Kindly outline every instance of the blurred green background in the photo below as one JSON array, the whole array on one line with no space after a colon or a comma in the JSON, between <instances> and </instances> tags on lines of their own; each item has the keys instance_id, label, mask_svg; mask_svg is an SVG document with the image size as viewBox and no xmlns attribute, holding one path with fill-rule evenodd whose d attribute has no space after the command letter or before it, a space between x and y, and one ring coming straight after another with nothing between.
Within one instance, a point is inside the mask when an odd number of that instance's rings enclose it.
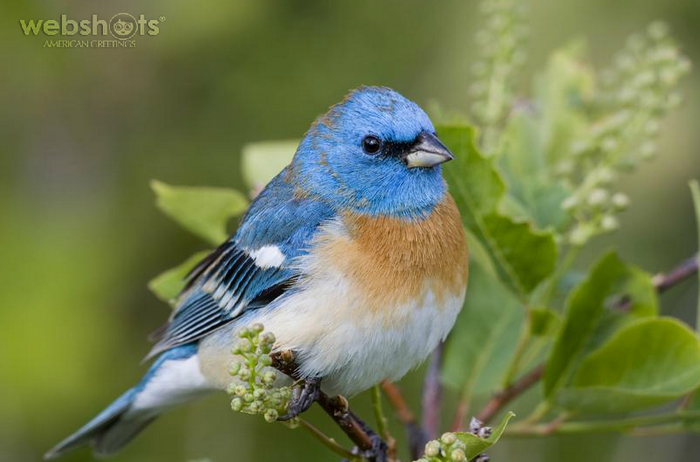
<instances>
[{"instance_id":1,"label":"blurred green background","mask_svg":"<svg viewBox=\"0 0 700 462\"><path fill-rule=\"evenodd\" d=\"M432 100L459 111L468 109L469 68L477 53L473 36L479 20L477 2L464 0L316 1L211 1L204 3L178 0L89 2L3 1L0 10L0 461L36 461L53 443L66 436L139 379L146 366L138 364L150 347L145 337L165 320L169 309L146 289L147 280L206 246L157 212L148 183L152 177L174 184L242 187L239 153L244 142L300 137L313 119L352 88L365 84L389 85L425 106ZM665 121L659 158L625 180L623 188L632 198L632 208L622 216L622 231L597 241L597 249L616 246L627 260L652 271L667 269L697 249L687 179L700 176L700 71L683 84L685 104ZM215 461L332 460L337 458L305 434L232 413L223 394L168 413L113 460L118 461L184 461L205 458ZM528 0L530 62L522 73L521 89L525 92L550 51L576 37L588 39L593 62L603 66L622 45L625 37L655 19L666 20L692 62L700 63L700 4L696 0L638 1L584 1ZM692 461L700 451L700 437L692 435L637 439L611 435L504 441L491 454L496 461ZM43 49L44 36L23 36L19 19L89 18L92 14L108 18L120 12L165 19L157 36L136 37L136 49ZM691 320L697 285L685 283L663 298L663 312ZM401 382L417 409L421 372L417 370ZM345 441L315 410L309 419ZM63 459L75 462L93 460L84 449ZM365 395L353 400L361 414L370 416Z\"/></svg>"}]
</instances>

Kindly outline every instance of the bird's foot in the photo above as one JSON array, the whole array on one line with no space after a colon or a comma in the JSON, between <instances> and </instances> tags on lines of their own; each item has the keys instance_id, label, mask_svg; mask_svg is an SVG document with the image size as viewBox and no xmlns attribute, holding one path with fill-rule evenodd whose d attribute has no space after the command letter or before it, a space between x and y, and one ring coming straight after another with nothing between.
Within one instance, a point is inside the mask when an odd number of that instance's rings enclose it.
<instances>
[{"instance_id":1,"label":"bird's foot","mask_svg":"<svg viewBox=\"0 0 700 462\"><path fill-rule=\"evenodd\" d=\"M388 462L388 447L385 441L377 434L371 430L365 430L370 438L371 442L371 449L363 450L356 446L350 451L355 455L372 462ZM342 462L349 462L346 458Z\"/></svg>"},{"instance_id":2,"label":"bird's foot","mask_svg":"<svg viewBox=\"0 0 700 462\"><path fill-rule=\"evenodd\" d=\"M364 432L369 438L371 446L369 449L362 449L356 446L350 451L355 455L359 456L371 462L388 462L389 459L388 454L388 446L386 442L363 421L353 413L351 413L356 422L357 422Z\"/></svg>"},{"instance_id":3,"label":"bird's foot","mask_svg":"<svg viewBox=\"0 0 700 462\"><path fill-rule=\"evenodd\" d=\"M318 398L320 393L320 387L321 379L317 378L309 378L300 381L298 385L293 388L293 395L287 407L287 413L276 420L280 421L288 421L298 416L308 410Z\"/></svg>"}]
</instances>

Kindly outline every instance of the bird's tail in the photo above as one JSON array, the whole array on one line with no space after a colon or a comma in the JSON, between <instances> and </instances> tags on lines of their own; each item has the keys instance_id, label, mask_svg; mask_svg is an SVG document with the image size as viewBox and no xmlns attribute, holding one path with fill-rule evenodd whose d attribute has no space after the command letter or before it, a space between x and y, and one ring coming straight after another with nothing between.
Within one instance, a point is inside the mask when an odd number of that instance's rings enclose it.
<instances>
[{"instance_id":1,"label":"bird's tail","mask_svg":"<svg viewBox=\"0 0 700 462\"><path fill-rule=\"evenodd\" d=\"M156 415L138 418L129 418L127 414L133 403L137 394L136 388L132 388L121 396L89 422L73 434L61 442L43 456L47 460L54 459L73 449L86 445L92 445L96 454L105 455L115 452L130 441L151 422L155 419Z\"/></svg>"},{"instance_id":2,"label":"bird's tail","mask_svg":"<svg viewBox=\"0 0 700 462\"><path fill-rule=\"evenodd\" d=\"M127 444L166 409L190 400L213 389L200 373L196 345L185 345L168 350L158 358L141 381L133 388L126 392L85 425L45 454L44 459L49 460L54 459L76 448L87 445L91 445L95 454L99 456L108 455L117 451Z\"/></svg>"}]
</instances>

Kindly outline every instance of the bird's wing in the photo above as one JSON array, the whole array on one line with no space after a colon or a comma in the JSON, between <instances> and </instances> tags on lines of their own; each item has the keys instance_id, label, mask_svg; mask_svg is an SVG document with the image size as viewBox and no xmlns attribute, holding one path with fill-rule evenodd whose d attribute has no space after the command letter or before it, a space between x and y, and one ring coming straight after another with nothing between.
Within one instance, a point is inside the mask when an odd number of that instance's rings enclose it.
<instances>
[{"instance_id":1,"label":"bird's wing","mask_svg":"<svg viewBox=\"0 0 700 462\"><path fill-rule=\"evenodd\" d=\"M170 348L195 341L223 326L247 311L265 306L293 286L297 272L293 264L295 258L307 252L312 238L321 224L334 217L333 211L323 203L295 192L295 187L287 180L288 170L285 170L273 180L251 205L244 217L236 234L200 262L188 276L188 283L170 320L160 333L158 342L149 353L148 358Z\"/></svg>"}]
</instances>

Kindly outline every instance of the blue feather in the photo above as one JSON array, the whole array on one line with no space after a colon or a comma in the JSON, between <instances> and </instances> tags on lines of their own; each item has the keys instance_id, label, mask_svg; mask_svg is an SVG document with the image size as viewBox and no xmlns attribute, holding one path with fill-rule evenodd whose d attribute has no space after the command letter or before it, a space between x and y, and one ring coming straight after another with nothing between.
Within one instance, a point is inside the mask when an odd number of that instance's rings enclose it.
<instances>
[{"instance_id":1,"label":"blue feather","mask_svg":"<svg viewBox=\"0 0 700 462\"><path fill-rule=\"evenodd\" d=\"M297 198L294 193L294 186L289 180L289 169L285 169L265 188L248 209L236 234L206 258L192 272L189 285L158 343L153 348L147 358L173 347L195 341L222 327L248 310L263 306L289 285L296 275L296 270L292 264L293 259L308 252L315 232L322 223L334 217L334 211L323 202L305 197ZM280 267L261 268L250 256L251 252L265 246L275 246L286 258ZM230 300L236 301L230 306L225 302Z\"/></svg>"},{"instance_id":2,"label":"blue feather","mask_svg":"<svg viewBox=\"0 0 700 462\"><path fill-rule=\"evenodd\" d=\"M159 357L150 368L138 384L123 394L95 417L69 437L65 439L45 454L44 458L48 460L56 458L71 450L84 445L92 444L96 453L100 455L106 455L116 451L126 444L157 417L157 413L140 416L130 416L126 415L139 394L146 386L160 368L168 361L186 359L197 353L197 345L186 345L170 350Z\"/></svg>"}]
</instances>

